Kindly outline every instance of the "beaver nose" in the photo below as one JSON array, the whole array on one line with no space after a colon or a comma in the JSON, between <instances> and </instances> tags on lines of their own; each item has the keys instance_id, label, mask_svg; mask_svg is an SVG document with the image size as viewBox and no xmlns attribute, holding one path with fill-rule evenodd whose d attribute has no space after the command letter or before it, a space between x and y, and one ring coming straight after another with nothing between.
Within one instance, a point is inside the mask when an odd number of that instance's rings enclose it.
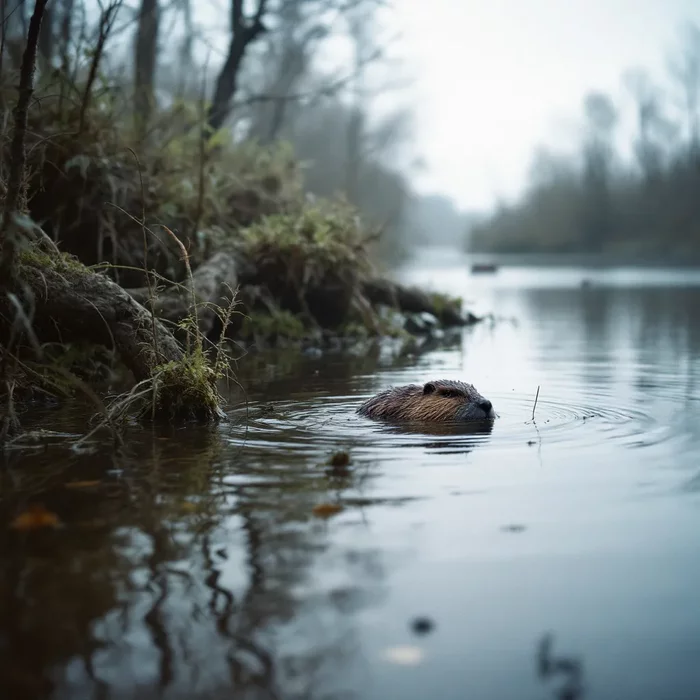
<instances>
[{"instance_id":1,"label":"beaver nose","mask_svg":"<svg viewBox=\"0 0 700 700\"><path fill-rule=\"evenodd\" d=\"M492 408L492 402L488 400L484 400L479 402L479 407L487 414L491 412Z\"/></svg>"}]
</instances>

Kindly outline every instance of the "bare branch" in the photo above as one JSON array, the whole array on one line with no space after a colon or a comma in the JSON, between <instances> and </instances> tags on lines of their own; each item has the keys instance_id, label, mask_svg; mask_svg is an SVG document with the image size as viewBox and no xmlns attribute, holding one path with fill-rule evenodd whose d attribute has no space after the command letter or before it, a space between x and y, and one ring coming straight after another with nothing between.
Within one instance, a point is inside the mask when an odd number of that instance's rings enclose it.
<instances>
[{"instance_id":1,"label":"bare branch","mask_svg":"<svg viewBox=\"0 0 700 700\"><path fill-rule=\"evenodd\" d=\"M377 48L374 52L358 63L354 70L350 73L323 86L308 90L295 93L283 94L276 95L270 94L259 94L253 95L235 104L235 108L259 103L287 101L303 101L303 100L334 96L336 94L357 77L359 71L367 65L381 57L383 51L382 48Z\"/></svg>"},{"instance_id":2,"label":"bare branch","mask_svg":"<svg viewBox=\"0 0 700 700\"><path fill-rule=\"evenodd\" d=\"M92 88L97 75L97 71L103 54L105 45L113 27L118 11L122 4L122 0L114 0L103 10L101 0L100 1L100 6L102 10L100 20L98 31L98 37L85 88L81 107L78 132L82 133L84 129L87 110L89 104Z\"/></svg>"}]
</instances>

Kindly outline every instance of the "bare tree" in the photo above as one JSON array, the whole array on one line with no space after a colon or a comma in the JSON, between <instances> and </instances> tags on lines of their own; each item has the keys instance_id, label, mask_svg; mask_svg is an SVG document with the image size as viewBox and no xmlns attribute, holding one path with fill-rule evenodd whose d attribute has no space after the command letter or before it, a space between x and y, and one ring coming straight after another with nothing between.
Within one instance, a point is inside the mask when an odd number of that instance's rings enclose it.
<instances>
[{"instance_id":1,"label":"bare tree","mask_svg":"<svg viewBox=\"0 0 700 700\"><path fill-rule=\"evenodd\" d=\"M652 83L648 74L644 69L635 68L626 72L623 77L623 83L635 101L638 126L638 136L635 146L635 154L644 175L647 180L651 179L659 170L661 166L661 156L660 149L654 141L654 128L660 118L659 91Z\"/></svg>"},{"instance_id":2,"label":"bare tree","mask_svg":"<svg viewBox=\"0 0 700 700\"><path fill-rule=\"evenodd\" d=\"M208 116L208 123L211 129L215 131L220 128L231 113L231 102L237 91L240 70L247 49L266 29L263 20L265 15L267 0L257 0L257 7L254 15L251 20L245 17L243 11L243 0L231 0L231 30L232 34L227 57L217 79L214 96Z\"/></svg>"},{"instance_id":3,"label":"bare tree","mask_svg":"<svg viewBox=\"0 0 700 700\"><path fill-rule=\"evenodd\" d=\"M181 10L183 14L184 24L184 35L179 52L180 64L180 75L178 89L178 94L182 96L186 90L188 80L187 77L189 70L193 64L193 47L195 31L192 13L192 7L191 0L181 0Z\"/></svg>"},{"instance_id":4,"label":"bare tree","mask_svg":"<svg viewBox=\"0 0 700 700\"><path fill-rule=\"evenodd\" d=\"M54 13L51 6L47 4L42 21L40 31L38 49L40 54L49 65L53 58L54 42Z\"/></svg>"},{"instance_id":5,"label":"bare tree","mask_svg":"<svg viewBox=\"0 0 700 700\"><path fill-rule=\"evenodd\" d=\"M669 62L669 70L675 82L679 96L678 101L681 108L684 113L688 138L692 152L696 153L700 142L700 28L694 22L688 22L683 29L682 45L678 52Z\"/></svg>"},{"instance_id":6,"label":"bare tree","mask_svg":"<svg viewBox=\"0 0 700 700\"><path fill-rule=\"evenodd\" d=\"M263 143L269 143L278 137L294 101L293 93L310 73L313 54L319 42L332 32L323 11L326 0L283 0L275 17L277 31L270 34L264 46L265 54L264 68L268 74L263 77L264 88L259 93L270 98L256 102L257 108L252 117L251 135Z\"/></svg>"},{"instance_id":7,"label":"bare tree","mask_svg":"<svg viewBox=\"0 0 700 700\"><path fill-rule=\"evenodd\" d=\"M609 235L611 223L611 197L610 188L611 168L614 151L612 140L618 117L616 108L611 99L604 93L592 92L584 98L584 110L586 118L586 135L583 148L584 168L583 183L586 202L583 226L583 233L590 250L598 252Z\"/></svg>"},{"instance_id":8,"label":"bare tree","mask_svg":"<svg viewBox=\"0 0 700 700\"><path fill-rule=\"evenodd\" d=\"M5 65L6 54L9 59L9 67L14 70L20 67L27 31L27 23L24 0L0 0L0 19L2 23L0 27L0 41L2 48L0 55L0 71Z\"/></svg>"},{"instance_id":9,"label":"bare tree","mask_svg":"<svg viewBox=\"0 0 700 700\"><path fill-rule=\"evenodd\" d=\"M358 13L352 13L349 19L350 33L353 42L354 58L354 77L352 91L352 102L353 106L350 116L347 135L347 169L346 190L350 201L356 202L358 197L359 183L363 157L363 141L365 114L365 109L363 92L364 84L364 68L366 54L372 50L372 39L367 18Z\"/></svg>"},{"instance_id":10,"label":"bare tree","mask_svg":"<svg viewBox=\"0 0 700 700\"><path fill-rule=\"evenodd\" d=\"M382 0L281 0L266 11L270 29L256 47L256 60L247 61L240 87L242 96L236 103L247 108L246 115L250 121L249 135L264 143L268 143L292 128L295 119L302 118L322 100L332 99L339 94L353 89L360 73L364 72L382 57L382 47L377 45L373 36L360 60L339 75L327 72L318 57L323 54L323 42L332 38L348 38L347 24L355 22L366 32L375 19L376 11L383 4Z\"/></svg>"},{"instance_id":11,"label":"bare tree","mask_svg":"<svg viewBox=\"0 0 700 700\"><path fill-rule=\"evenodd\" d=\"M138 130L142 131L148 125L154 102L155 75L157 59L159 21L159 11L158 0L142 0L139 15L135 47L134 70L134 113Z\"/></svg>"},{"instance_id":12,"label":"bare tree","mask_svg":"<svg viewBox=\"0 0 700 700\"><path fill-rule=\"evenodd\" d=\"M70 47L72 36L74 0L62 0L60 15L60 30L58 36L58 50L61 60L62 72L67 76L69 72L70 60Z\"/></svg>"}]
</instances>

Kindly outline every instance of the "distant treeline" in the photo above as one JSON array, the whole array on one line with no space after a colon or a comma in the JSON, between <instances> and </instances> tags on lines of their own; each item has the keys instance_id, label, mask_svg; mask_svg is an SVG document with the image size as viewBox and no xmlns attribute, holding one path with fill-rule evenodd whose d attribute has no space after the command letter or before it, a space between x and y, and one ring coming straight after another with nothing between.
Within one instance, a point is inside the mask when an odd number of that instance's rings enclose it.
<instances>
[{"instance_id":1,"label":"distant treeline","mask_svg":"<svg viewBox=\"0 0 700 700\"><path fill-rule=\"evenodd\" d=\"M544 148L538 150L533 161L527 190L518 203L501 206L490 216L470 227L467 245L471 251L511 253L595 253L644 258L686 259L700 256L700 28L691 22L683 28L682 41L669 62L667 85L662 88L656 84L645 70L637 68L625 72L622 79L623 90L618 101L601 92L589 93L583 100L584 124L582 141L575 156L560 155ZM632 158L623 158L616 148L616 133L620 124L619 102L632 100L635 109L636 129L632 145Z\"/></svg>"}]
</instances>

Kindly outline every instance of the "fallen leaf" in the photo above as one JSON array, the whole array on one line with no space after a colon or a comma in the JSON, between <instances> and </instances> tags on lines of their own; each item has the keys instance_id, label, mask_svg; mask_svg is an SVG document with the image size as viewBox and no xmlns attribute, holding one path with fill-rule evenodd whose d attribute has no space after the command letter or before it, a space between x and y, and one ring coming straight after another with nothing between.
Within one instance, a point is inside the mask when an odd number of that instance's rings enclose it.
<instances>
[{"instance_id":1,"label":"fallen leaf","mask_svg":"<svg viewBox=\"0 0 700 700\"><path fill-rule=\"evenodd\" d=\"M98 480L86 480L84 481L75 481L64 484L65 488L76 489L91 488L99 485L102 483Z\"/></svg>"},{"instance_id":2,"label":"fallen leaf","mask_svg":"<svg viewBox=\"0 0 700 700\"><path fill-rule=\"evenodd\" d=\"M58 516L54 513L47 510L44 506L36 504L31 506L24 512L17 516L10 526L11 528L24 531L39 529L46 527L58 527L60 523Z\"/></svg>"},{"instance_id":3,"label":"fallen leaf","mask_svg":"<svg viewBox=\"0 0 700 700\"><path fill-rule=\"evenodd\" d=\"M320 504L316 505L313 509L313 514L317 517L328 518L342 511L344 506L337 504L333 504L327 503L325 504Z\"/></svg>"}]
</instances>

